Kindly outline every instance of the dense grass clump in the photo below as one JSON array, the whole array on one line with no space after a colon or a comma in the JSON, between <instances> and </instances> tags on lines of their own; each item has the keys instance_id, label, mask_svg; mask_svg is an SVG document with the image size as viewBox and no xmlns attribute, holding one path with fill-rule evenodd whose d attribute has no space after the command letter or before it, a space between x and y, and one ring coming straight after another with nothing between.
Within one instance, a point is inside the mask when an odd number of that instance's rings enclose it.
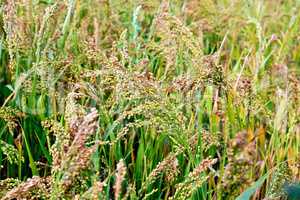
<instances>
[{"instance_id":1,"label":"dense grass clump","mask_svg":"<svg viewBox=\"0 0 300 200\"><path fill-rule=\"evenodd\" d=\"M0 200L17 199L163 199L167 200L194 199L222 200L241 199L299 199L300 157L300 2L295 0L275 1L249 0L181 0L175 1L139 0L0 0Z\"/></svg>"}]
</instances>

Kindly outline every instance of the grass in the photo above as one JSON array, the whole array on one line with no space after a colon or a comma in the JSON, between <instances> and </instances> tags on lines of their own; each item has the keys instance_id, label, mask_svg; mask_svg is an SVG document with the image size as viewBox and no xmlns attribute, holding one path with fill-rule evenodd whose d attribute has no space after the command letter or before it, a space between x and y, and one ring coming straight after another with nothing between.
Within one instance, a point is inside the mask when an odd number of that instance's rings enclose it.
<instances>
[{"instance_id":1,"label":"grass","mask_svg":"<svg viewBox=\"0 0 300 200\"><path fill-rule=\"evenodd\" d=\"M0 9L0 170L0 199L9 199L206 199L210 200L235 199L243 193L243 199L262 199L298 199L296 192L289 192L297 190L300 174L299 170L300 130L300 44L299 40L300 2L292 0L281 1L239 0L174 1L74 0L63 1L47 0L25 0L9 1L1 0Z\"/></svg>"}]
</instances>

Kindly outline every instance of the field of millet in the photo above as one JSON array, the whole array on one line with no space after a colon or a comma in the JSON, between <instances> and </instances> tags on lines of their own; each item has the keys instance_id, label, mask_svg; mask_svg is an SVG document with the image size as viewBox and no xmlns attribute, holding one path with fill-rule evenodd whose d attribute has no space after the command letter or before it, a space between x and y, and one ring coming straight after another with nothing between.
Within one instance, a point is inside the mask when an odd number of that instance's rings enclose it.
<instances>
[{"instance_id":1,"label":"field of millet","mask_svg":"<svg viewBox=\"0 0 300 200\"><path fill-rule=\"evenodd\" d=\"M43 199L108 200L183 200L187 199L198 200L300 200L300 0L100 0L0 0L0 200Z\"/></svg>"}]
</instances>

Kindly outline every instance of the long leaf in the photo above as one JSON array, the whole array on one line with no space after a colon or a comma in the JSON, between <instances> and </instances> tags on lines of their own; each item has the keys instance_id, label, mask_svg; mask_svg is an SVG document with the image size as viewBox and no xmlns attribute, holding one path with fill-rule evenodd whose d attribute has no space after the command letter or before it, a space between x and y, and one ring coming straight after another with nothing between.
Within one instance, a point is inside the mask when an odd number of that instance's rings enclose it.
<instances>
[{"instance_id":1,"label":"long leaf","mask_svg":"<svg viewBox=\"0 0 300 200\"><path fill-rule=\"evenodd\" d=\"M255 193L257 189L261 187L261 186L264 182L267 177L268 177L271 172L270 170L269 172L265 174L265 175L261 177L251 186L239 196L235 199L238 200L249 200L254 193Z\"/></svg>"}]
</instances>

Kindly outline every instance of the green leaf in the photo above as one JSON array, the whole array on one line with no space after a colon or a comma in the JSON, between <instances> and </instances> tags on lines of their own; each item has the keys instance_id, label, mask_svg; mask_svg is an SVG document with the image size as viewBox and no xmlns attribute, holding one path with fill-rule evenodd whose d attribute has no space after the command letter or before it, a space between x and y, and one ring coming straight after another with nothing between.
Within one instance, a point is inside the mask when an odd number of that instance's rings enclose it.
<instances>
[{"instance_id":1,"label":"green leaf","mask_svg":"<svg viewBox=\"0 0 300 200\"><path fill-rule=\"evenodd\" d=\"M6 86L9 90L13 92L14 91L13 86L9 84L10 85L6 85Z\"/></svg>"},{"instance_id":2,"label":"green leaf","mask_svg":"<svg viewBox=\"0 0 300 200\"><path fill-rule=\"evenodd\" d=\"M249 200L251 197L256 191L264 182L265 180L269 175L271 171L269 171L269 172L265 174L265 175L260 178L251 186L239 196L235 199L238 200Z\"/></svg>"},{"instance_id":3,"label":"green leaf","mask_svg":"<svg viewBox=\"0 0 300 200\"><path fill-rule=\"evenodd\" d=\"M26 148L26 149L28 153L29 160L30 166L32 173L33 176L37 176L39 175L38 170L32 155L30 148L30 146L27 140L24 130L22 128L22 133Z\"/></svg>"}]
</instances>

